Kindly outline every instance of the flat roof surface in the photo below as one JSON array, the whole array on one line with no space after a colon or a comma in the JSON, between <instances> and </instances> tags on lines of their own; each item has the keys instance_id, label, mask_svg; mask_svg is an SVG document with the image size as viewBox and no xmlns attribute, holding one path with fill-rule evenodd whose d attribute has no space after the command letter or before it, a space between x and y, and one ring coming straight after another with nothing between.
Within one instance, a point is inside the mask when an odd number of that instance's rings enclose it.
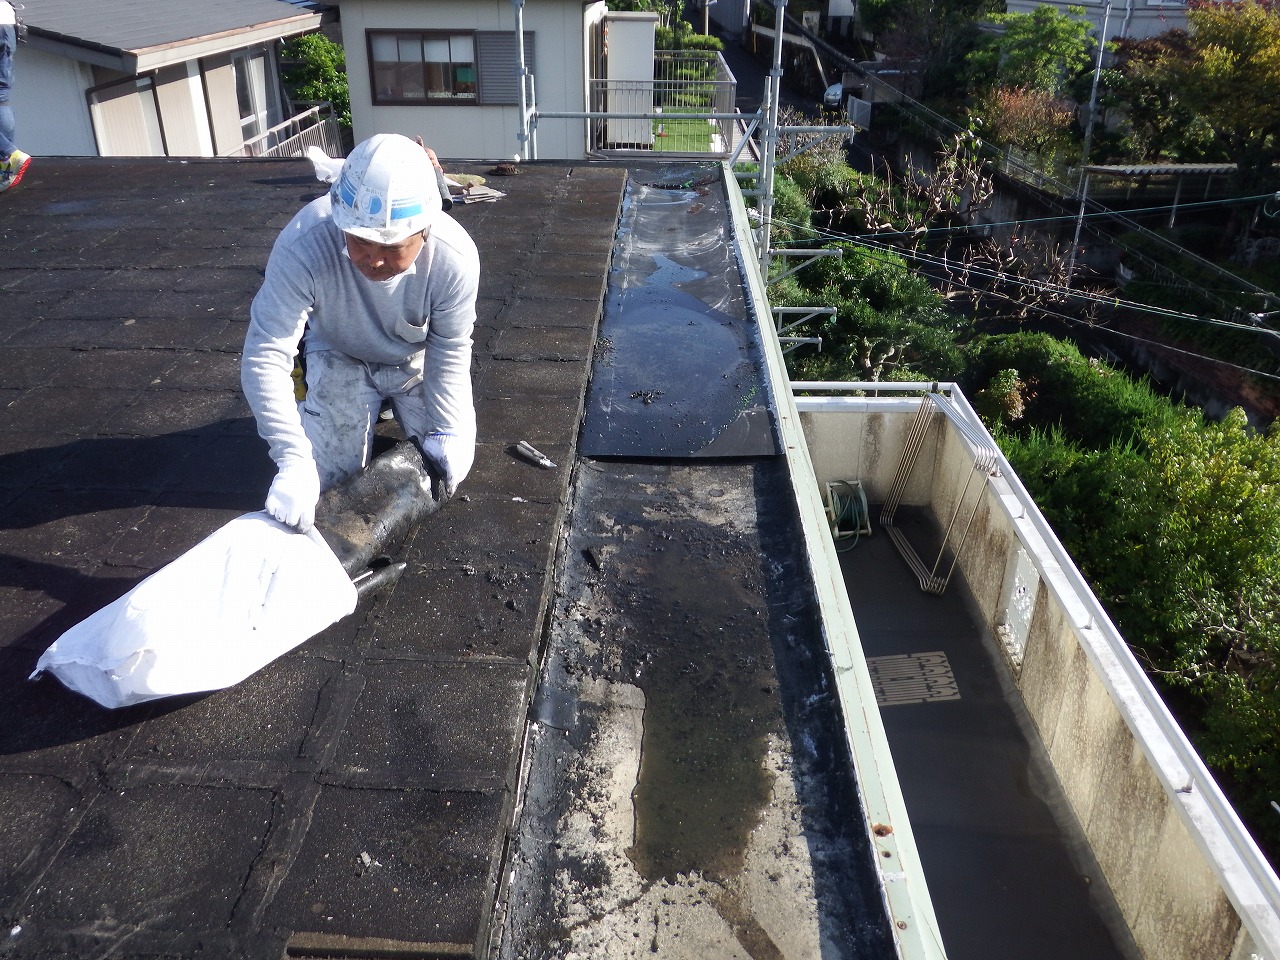
<instances>
[{"instance_id":1,"label":"flat roof surface","mask_svg":"<svg viewBox=\"0 0 1280 960\"><path fill-rule=\"evenodd\" d=\"M284 945L394 940L419 953L467 951L486 935L552 554L625 175L619 168L528 165L501 182L502 201L455 208L457 217L481 242L483 273L473 368L481 433L475 469L452 503L413 534L401 552L410 570L394 588L364 600L353 614L232 690L107 712L46 678L26 681L37 656L57 636L237 515L259 509L274 470L239 390L239 357L250 304L275 235L300 207L323 191L306 161L40 160L19 187L0 198L0 399L0 821L0 911L11 956L280 956ZM543 471L513 454L525 438L565 467Z\"/></svg>"},{"instance_id":2,"label":"flat roof surface","mask_svg":"<svg viewBox=\"0 0 1280 960\"><path fill-rule=\"evenodd\" d=\"M239 356L250 302L277 231L321 189L306 161L37 160L21 186L0 198L0 399L0 868L3 953L15 957L473 956L487 951L494 927L507 931L508 956L558 958L574 942L594 957L645 955L716 957L891 957L892 939L851 777L789 484L766 414L722 418L732 456L576 456L588 382L601 368L597 325L613 285L690 279L650 255L620 274L617 229L629 174L611 165L534 163L503 179L480 163L454 169L488 176L504 199L454 209L481 249L482 278L473 372L481 433L475 468L455 499L413 531L397 554L409 567L400 582L363 600L354 613L232 689L107 712L48 678L27 682L38 655L60 634L238 515L259 509L274 470L239 391ZM650 402L621 393L637 409L679 417L682 391L705 398L706 409L747 412L762 394L722 377L722 397L686 375ZM724 199L659 173L642 180L671 187L655 216L694 218ZM599 763L568 770L548 743L576 746ZM560 466L543 471L514 452L527 439ZM734 280L727 269L705 297L717 306ZM741 333L723 340L735 358L751 341ZM604 905L616 925L588 923Z\"/></svg>"}]
</instances>

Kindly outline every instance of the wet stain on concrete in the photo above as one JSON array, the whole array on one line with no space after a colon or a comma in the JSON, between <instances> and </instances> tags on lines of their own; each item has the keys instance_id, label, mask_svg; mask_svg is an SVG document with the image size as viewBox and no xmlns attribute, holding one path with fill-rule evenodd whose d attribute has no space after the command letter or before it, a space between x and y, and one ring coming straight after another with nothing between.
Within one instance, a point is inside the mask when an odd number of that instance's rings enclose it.
<instances>
[{"instance_id":1,"label":"wet stain on concrete","mask_svg":"<svg viewBox=\"0 0 1280 960\"><path fill-rule=\"evenodd\" d=\"M888 957L880 900L864 842L854 834L858 815L820 664L822 649L804 593L788 587L795 561L780 464L593 464L580 467L543 682L534 704L527 792L517 838L502 960L655 955L674 960Z\"/></svg>"},{"instance_id":2,"label":"wet stain on concrete","mask_svg":"<svg viewBox=\"0 0 1280 960\"><path fill-rule=\"evenodd\" d=\"M759 811L771 794L771 776L763 762L767 734L780 730L781 718L774 690L773 660L760 621L759 555L740 542L714 544L705 525L687 522L669 523L646 533L655 543L636 565L615 568L614 575L628 585L622 599L638 617L623 646L623 657L647 703L638 783L633 795L637 840L629 855L642 877L653 880L695 871L724 880L741 872L747 837L759 820ZM714 553L720 575L714 581L688 575Z\"/></svg>"}]
</instances>

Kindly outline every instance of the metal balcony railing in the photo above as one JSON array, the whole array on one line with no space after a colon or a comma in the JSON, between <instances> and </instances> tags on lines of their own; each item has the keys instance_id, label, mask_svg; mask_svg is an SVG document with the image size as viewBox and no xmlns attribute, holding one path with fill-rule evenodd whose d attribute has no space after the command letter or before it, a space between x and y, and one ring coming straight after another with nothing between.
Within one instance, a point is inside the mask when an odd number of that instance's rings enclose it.
<instances>
[{"instance_id":1,"label":"metal balcony railing","mask_svg":"<svg viewBox=\"0 0 1280 960\"><path fill-rule=\"evenodd\" d=\"M590 152L610 155L639 152L653 152L723 158L730 154L734 146L734 120L726 118L735 112L736 81L720 53L708 51L656 51L653 80L590 80Z\"/></svg>"},{"instance_id":2,"label":"metal balcony railing","mask_svg":"<svg viewBox=\"0 0 1280 960\"><path fill-rule=\"evenodd\" d=\"M246 141L240 150L234 152L229 156L261 158L301 156L307 146L317 146L330 156L342 156L345 152L342 140L341 129L330 104L326 102L317 102L303 112L271 128L258 136Z\"/></svg>"}]
</instances>

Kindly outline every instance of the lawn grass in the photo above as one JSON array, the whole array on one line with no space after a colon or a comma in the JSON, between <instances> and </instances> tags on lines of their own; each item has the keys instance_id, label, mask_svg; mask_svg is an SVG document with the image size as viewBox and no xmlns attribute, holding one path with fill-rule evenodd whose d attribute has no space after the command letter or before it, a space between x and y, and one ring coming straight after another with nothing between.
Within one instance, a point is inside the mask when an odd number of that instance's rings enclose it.
<instances>
[{"instance_id":1,"label":"lawn grass","mask_svg":"<svg viewBox=\"0 0 1280 960\"><path fill-rule=\"evenodd\" d=\"M653 122L655 152L706 153L711 152L713 128L706 119L681 117L674 113L662 120Z\"/></svg>"}]
</instances>

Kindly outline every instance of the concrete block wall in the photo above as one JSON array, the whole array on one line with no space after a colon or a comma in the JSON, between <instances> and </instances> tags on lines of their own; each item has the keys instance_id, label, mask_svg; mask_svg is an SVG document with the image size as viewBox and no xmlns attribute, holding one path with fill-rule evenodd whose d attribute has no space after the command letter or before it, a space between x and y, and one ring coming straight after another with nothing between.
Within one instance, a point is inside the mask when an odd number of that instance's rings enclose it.
<instances>
[{"instance_id":1,"label":"concrete block wall","mask_svg":"<svg viewBox=\"0 0 1280 960\"><path fill-rule=\"evenodd\" d=\"M940 526L947 524L959 502L957 524L963 527L975 502L978 509L956 565L984 622L1003 643L1008 664L1080 825L1142 952L1153 960L1245 960L1257 949L1204 850L1222 844L1219 838L1194 835L1175 795L1178 788L1159 774L1114 698L1123 683L1107 673L1114 669L1087 607L1092 598L1081 598L1032 523L1025 505L1004 477L972 478L973 453L966 439L943 417L936 415L903 502L929 505ZM892 481L918 402L901 400L890 413L882 406L856 408L856 400L838 412L801 411L819 485L830 479L862 479L869 501L881 502ZM1022 600L1026 617L1017 637L1008 637L1016 597Z\"/></svg>"}]
</instances>

